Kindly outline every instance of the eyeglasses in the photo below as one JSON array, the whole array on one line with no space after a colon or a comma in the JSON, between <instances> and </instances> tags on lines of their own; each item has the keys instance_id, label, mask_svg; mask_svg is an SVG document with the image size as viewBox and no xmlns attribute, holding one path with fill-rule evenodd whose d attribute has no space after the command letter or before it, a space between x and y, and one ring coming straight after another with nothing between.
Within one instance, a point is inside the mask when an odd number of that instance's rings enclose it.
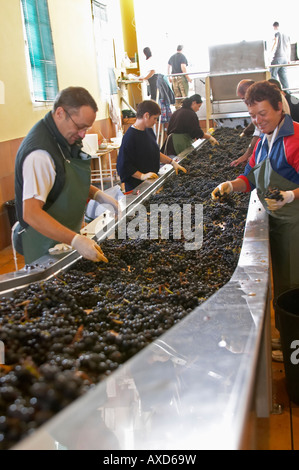
<instances>
[{"instance_id":1,"label":"eyeglasses","mask_svg":"<svg viewBox=\"0 0 299 470\"><path fill-rule=\"evenodd\" d=\"M78 126L78 125L73 119L70 114L67 110L63 108L65 112L71 120L76 127L78 131L82 131L86 132L92 127L88 127L86 126L82 127Z\"/></svg>"}]
</instances>

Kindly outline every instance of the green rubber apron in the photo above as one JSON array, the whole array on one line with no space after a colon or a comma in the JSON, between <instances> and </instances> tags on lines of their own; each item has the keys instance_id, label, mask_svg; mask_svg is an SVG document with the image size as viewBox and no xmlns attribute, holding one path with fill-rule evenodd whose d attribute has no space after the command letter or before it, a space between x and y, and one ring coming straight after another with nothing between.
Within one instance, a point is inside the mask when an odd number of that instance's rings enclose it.
<instances>
[{"instance_id":1,"label":"green rubber apron","mask_svg":"<svg viewBox=\"0 0 299 470\"><path fill-rule=\"evenodd\" d=\"M172 138L172 141L174 149L177 155L182 152L187 148L191 146L194 139L191 138L189 134L171 134Z\"/></svg>"},{"instance_id":2,"label":"green rubber apron","mask_svg":"<svg viewBox=\"0 0 299 470\"><path fill-rule=\"evenodd\" d=\"M63 225L76 232L80 231L90 188L90 160L73 159L65 161L65 169L66 173L65 184L59 196L46 212ZM56 245L59 241L53 240L43 235L29 226L22 233L22 242L24 255L26 264L31 263L47 253L50 248Z\"/></svg>"},{"instance_id":3,"label":"green rubber apron","mask_svg":"<svg viewBox=\"0 0 299 470\"><path fill-rule=\"evenodd\" d=\"M299 286L299 200L295 200L291 203L287 204L277 211L270 212L265 201L265 193L270 188L276 188L284 191L298 189L298 185L283 177L273 170L269 157L272 146L269 151L268 156L265 160L259 163L261 151L257 159L257 164L248 175L249 181L256 186L258 196L269 215L269 233L273 275L274 293L274 299L283 292L291 288ZM275 140L273 136L272 142Z\"/></svg>"}]
</instances>

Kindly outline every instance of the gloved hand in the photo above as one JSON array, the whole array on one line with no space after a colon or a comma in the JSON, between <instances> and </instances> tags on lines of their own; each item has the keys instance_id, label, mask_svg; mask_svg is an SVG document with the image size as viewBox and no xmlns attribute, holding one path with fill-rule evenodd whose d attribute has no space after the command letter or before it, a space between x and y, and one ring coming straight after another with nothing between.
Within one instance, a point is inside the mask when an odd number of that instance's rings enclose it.
<instances>
[{"instance_id":1,"label":"gloved hand","mask_svg":"<svg viewBox=\"0 0 299 470\"><path fill-rule=\"evenodd\" d=\"M140 180L144 181L148 179L157 179L158 177L159 176L155 173L153 172L149 172L145 174L141 174Z\"/></svg>"},{"instance_id":2,"label":"gloved hand","mask_svg":"<svg viewBox=\"0 0 299 470\"><path fill-rule=\"evenodd\" d=\"M216 201L220 199L221 197L222 196L226 194L228 195L233 192L233 187L231 182L229 181L222 183L215 188L211 195L213 200Z\"/></svg>"},{"instance_id":3,"label":"gloved hand","mask_svg":"<svg viewBox=\"0 0 299 470\"><path fill-rule=\"evenodd\" d=\"M59 243L61 244L57 244L53 247L48 249L49 253L57 253L64 252L68 251L72 249L72 247L64 243Z\"/></svg>"},{"instance_id":4,"label":"gloved hand","mask_svg":"<svg viewBox=\"0 0 299 470\"><path fill-rule=\"evenodd\" d=\"M121 214L121 208L117 200L112 197L106 193L100 190L99 190L95 193L94 198L94 200L101 204L104 204L112 206L116 215L120 216Z\"/></svg>"},{"instance_id":5,"label":"gloved hand","mask_svg":"<svg viewBox=\"0 0 299 470\"><path fill-rule=\"evenodd\" d=\"M185 172L183 173L187 173L187 170L183 167L180 165L179 164L179 163L174 160L173 159L171 163L177 175L179 170Z\"/></svg>"},{"instance_id":6,"label":"gloved hand","mask_svg":"<svg viewBox=\"0 0 299 470\"><path fill-rule=\"evenodd\" d=\"M283 200L279 200L266 198L265 200L270 211L275 211L281 208L286 204L293 202L295 198L295 195L293 191L280 191L280 196L282 196Z\"/></svg>"},{"instance_id":7,"label":"gloved hand","mask_svg":"<svg viewBox=\"0 0 299 470\"><path fill-rule=\"evenodd\" d=\"M208 139L209 141L212 146L219 145L219 142L212 136Z\"/></svg>"},{"instance_id":8,"label":"gloved hand","mask_svg":"<svg viewBox=\"0 0 299 470\"><path fill-rule=\"evenodd\" d=\"M85 236L79 235L81 234L76 234L72 240L71 245L75 250L77 250L80 255L89 260L94 261L103 261L109 263L107 259L104 255L99 245L93 240Z\"/></svg>"}]
</instances>

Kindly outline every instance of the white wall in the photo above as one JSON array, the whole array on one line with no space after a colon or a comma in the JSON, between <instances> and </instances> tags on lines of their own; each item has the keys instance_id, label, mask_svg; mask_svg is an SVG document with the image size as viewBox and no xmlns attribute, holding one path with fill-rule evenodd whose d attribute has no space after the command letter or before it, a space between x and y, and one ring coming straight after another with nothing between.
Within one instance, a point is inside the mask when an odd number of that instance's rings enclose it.
<instances>
[{"instance_id":1,"label":"white wall","mask_svg":"<svg viewBox=\"0 0 299 470\"><path fill-rule=\"evenodd\" d=\"M167 70L167 62L170 55L176 52L176 47L179 43L184 45L184 50L189 62L189 71L209 71L208 49L209 45L226 44L243 41L251 41L258 40L271 41L273 36L273 22L278 21L282 29L291 36L291 42L299 42L298 16L299 10L297 0L289 0L284 4L278 0L251 0L245 3L238 0L212 0L208 2L196 0L153 0L149 3L145 4L144 0L134 0L138 43L140 49L138 56L142 56L142 49L146 46L150 47L160 61L160 71L165 74Z\"/></svg>"}]
</instances>

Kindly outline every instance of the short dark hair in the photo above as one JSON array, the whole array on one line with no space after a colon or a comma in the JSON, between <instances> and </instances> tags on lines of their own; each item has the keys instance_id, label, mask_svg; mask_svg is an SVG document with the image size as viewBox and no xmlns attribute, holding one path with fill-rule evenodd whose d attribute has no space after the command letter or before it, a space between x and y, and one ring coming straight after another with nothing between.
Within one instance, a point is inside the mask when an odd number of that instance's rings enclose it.
<instances>
[{"instance_id":1,"label":"short dark hair","mask_svg":"<svg viewBox=\"0 0 299 470\"><path fill-rule=\"evenodd\" d=\"M280 82L278 80L270 78L269 80L268 78L268 82L273 84L273 85L277 86L277 87L281 92L282 90L282 88Z\"/></svg>"},{"instance_id":2,"label":"short dark hair","mask_svg":"<svg viewBox=\"0 0 299 470\"><path fill-rule=\"evenodd\" d=\"M58 92L53 105L53 112L55 112L58 107L62 107L68 111L72 109L76 110L82 106L90 106L94 112L98 112L98 107L95 101L88 91L85 88L72 86Z\"/></svg>"},{"instance_id":3,"label":"short dark hair","mask_svg":"<svg viewBox=\"0 0 299 470\"><path fill-rule=\"evenodd\" d=\"M183 45L178 45L177 47L177 51L182 51L183 47Z\"/></svg>"},{"instance_id":4,"label":"short dark hair","mask_svg":"<svg viewBox=\"0 0 299 470\"><path fill-rule=\"evenodd\" d=\"M282 102L282 98L281 93L277 87L273 84L269 83L269 81L259 81L250 86L247 91L245 97L245 102L247 106L251 106L257 102L268 101L271 105L276 112L279 108L277 103Z\"/></svg>"},{"instance_id":5,"label":"short dark hair","mask_svg":"<svg viewBox=\"0 0 299 470\"><path fill-rule=\"evenodd\" d=\"M275 21L273 24L273 27L279 27L279 22Z\"/></svg>"},{"instance_id":6,"label":"short dark hair","mask_svg":"<svg viewBox=\"0 0 299 470\"><path fill-rule=\"evenodd\" d=\"M238 94L241 95L243 98L245 95L247 90L251 85L255 83L254 80L248 79L244 79L240 81L237 86L237 96Z\"/></svg>"},{"instance_id":7,"label":"short dark hair","mask_svg":"<svg viewBox=\"0 0 299 470\"><path fill-rule=\"evenodd\" d=\"M146 100L138 104L137 109L137 118L142 118L145 113L149 113L150 116L155 115L160 115L161 113L161 109L159 105L155 101L151 100Z\"/></svg>"},{"instance_id":8,"label":"short dark hair","mask_svg":"<svg viewBox=\"0 0 299 470\"><path fill-rule=\"evenodd\" d=\"M199 94L195 94L191 96L184 99L183 104L182 102L182 107L185 108L190 108L193 102L195 101L197 104L202 103L202 99L200 95Z\"/></svg>"}]
</instances>

